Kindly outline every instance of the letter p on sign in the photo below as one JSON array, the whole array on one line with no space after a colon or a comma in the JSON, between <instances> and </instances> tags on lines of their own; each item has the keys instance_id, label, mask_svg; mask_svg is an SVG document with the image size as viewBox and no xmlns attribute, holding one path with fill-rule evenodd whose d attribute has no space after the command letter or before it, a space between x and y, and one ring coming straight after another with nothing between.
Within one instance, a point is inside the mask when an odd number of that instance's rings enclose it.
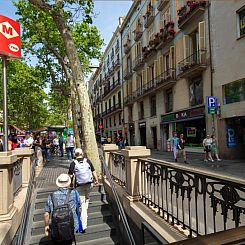
<instances>
[{"instance_id":1,"label":"letter p on sign","mask_svg":"<svg viewBox=\"0 0 245 245\"><path fill-rule=\"evenodd\" d=\"M0 16L0 55L6 56L10 58L20 58L21 56L21 49L20 30L20 24L17 22L5 16L1 15Z\"/></svg>"}]
</instances>

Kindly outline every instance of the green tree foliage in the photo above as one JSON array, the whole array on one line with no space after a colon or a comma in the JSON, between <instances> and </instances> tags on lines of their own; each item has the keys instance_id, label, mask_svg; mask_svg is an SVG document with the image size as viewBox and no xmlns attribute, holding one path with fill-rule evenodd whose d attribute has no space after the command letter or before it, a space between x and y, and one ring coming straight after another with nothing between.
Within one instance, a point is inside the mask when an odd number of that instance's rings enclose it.
<instances>
[{"instance_id":1,"label":"green tree foliage","mask_svg":"<svg viewBox=\"0 0 245 245\"><path fill-rule=\"evenodd\" d=\"M14 60L12 61L8 61L8 86L7 84L8 92L8 112L9 116L8 121L9 124L14 124L21 128L26 129L31 129L40 127L44 125L46 121L48 116L47 103L48 96L44 91L45 87L45 83L46 77L45 72L42 68L36 67L31 66L24 62L19 60ZM1 109L2 107L2 96L1 98ZM1 72L0 74L1 78L2 76ZM2 63L1 66L2 69Z\"/></svg>"}]
</instances>

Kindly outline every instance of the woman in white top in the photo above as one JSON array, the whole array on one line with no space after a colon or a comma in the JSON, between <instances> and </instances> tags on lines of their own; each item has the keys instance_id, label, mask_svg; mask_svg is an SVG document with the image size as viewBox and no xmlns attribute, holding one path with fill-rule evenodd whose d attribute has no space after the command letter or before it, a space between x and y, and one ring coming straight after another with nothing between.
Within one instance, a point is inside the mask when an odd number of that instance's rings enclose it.
<instances>
[{"instance_id":1,"label":"woman in white top","mask_svg":"<svg viewBox=\"0 0 245 245\"><path fill-rule=\"evenodd\" d=\"M207 135L205 139L203 140L203 144L205 153L205 157L204 161L207 162L209 159L212 162L214 162L214 159L213 161L211 153L212 143L212 137L211 139L210 135Z\"/></svg>"},{"instance_id":2,"label":"woman in white top","mask_svg":"<svg viewBox=\"0 0 245 245\"><path fill-rule=\"evenodd\" d=\"M71 160L74 160L74 139L73 135L69 133L67 139L65 141L67 156L67 157L69 161L71 156Z\"/></svg>"}]
</instances>

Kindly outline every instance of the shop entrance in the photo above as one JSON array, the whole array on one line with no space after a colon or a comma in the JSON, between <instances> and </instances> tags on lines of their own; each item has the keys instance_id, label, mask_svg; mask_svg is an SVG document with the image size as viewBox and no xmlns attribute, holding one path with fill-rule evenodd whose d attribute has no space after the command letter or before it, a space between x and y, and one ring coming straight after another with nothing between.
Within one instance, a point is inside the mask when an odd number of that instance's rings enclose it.
<instances>
[{"instance_id":1,"label":"shop entrance","mask_svg":"<svg viewBox=\"0 0 245 245\"><path fill-rule=\"evenodd\" d=\"M157 149L157 127L152 127L151 129L152 133L153 147L153 149Z\"/></svg>"},{"instance_id":2,"label":"shop entrance","mask_svg":"<svg viewBox=\"0 0 245 245\"><path fill-rule=\"evenodd\" d=\"M140 129L139 127L140 135L140 145L142 146L146 146L146 142L147 144L146 139L146 127L141 127Z\"/></svg>"},{"instance_id":3,"label":"shop entrance","mask_svg":"<svg viewBox=\"0 0 245 245\"><path fill-rule=\"evenodd\" d=\"M183 132L186 140L186 145L192 147L202 147L202 144L203 140L206 136L206 129L205 118L203 118L199 119L191 120L179 122L176 123L176 131L178 135Z\"/></svg>"}]
</instances>

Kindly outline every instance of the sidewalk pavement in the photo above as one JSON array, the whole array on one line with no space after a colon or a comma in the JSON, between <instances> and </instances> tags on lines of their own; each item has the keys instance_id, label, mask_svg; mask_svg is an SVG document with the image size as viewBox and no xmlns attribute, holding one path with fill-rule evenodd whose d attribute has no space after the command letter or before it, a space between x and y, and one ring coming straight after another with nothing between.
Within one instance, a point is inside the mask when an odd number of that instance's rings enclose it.
<instances>
[{"instance_id":1,"label":"sidewalk pavement","mask_svg":"<svg viewBox=\"0 0 245 245\"><path fill-rule=\"evenodd\" d=\"M170 162L175 164L187 166L202 170L206 170L217 174L220 174L241 179L245 182L245 159L243 160L223 160L220 162L214 161L213 163L211 162L207 162L209 163L204 162L204 154L202 153L193 153L187 152L187 162L190 164L185 164L181 155L179 155L178 162L176 163L174 161L172 152L166 152L155 150L151 150L151 158L152 158L165 161Z\"/></svg>"},{"instance_id":2,"label":"sidewalk pavement","mask_svg":"<svg viewBox=\"0 0 245 245\"><path fill-rule=\"evenodd\" d=\"M62 173L68 173L69 168L71 161L67 161L66 158L56 157L52 157L50 162L48 162L42 170L40 174L36 179L36 187L39 188L55 188L56 186L56 180L58 176Z\"/></svg>"}]
</instances>

